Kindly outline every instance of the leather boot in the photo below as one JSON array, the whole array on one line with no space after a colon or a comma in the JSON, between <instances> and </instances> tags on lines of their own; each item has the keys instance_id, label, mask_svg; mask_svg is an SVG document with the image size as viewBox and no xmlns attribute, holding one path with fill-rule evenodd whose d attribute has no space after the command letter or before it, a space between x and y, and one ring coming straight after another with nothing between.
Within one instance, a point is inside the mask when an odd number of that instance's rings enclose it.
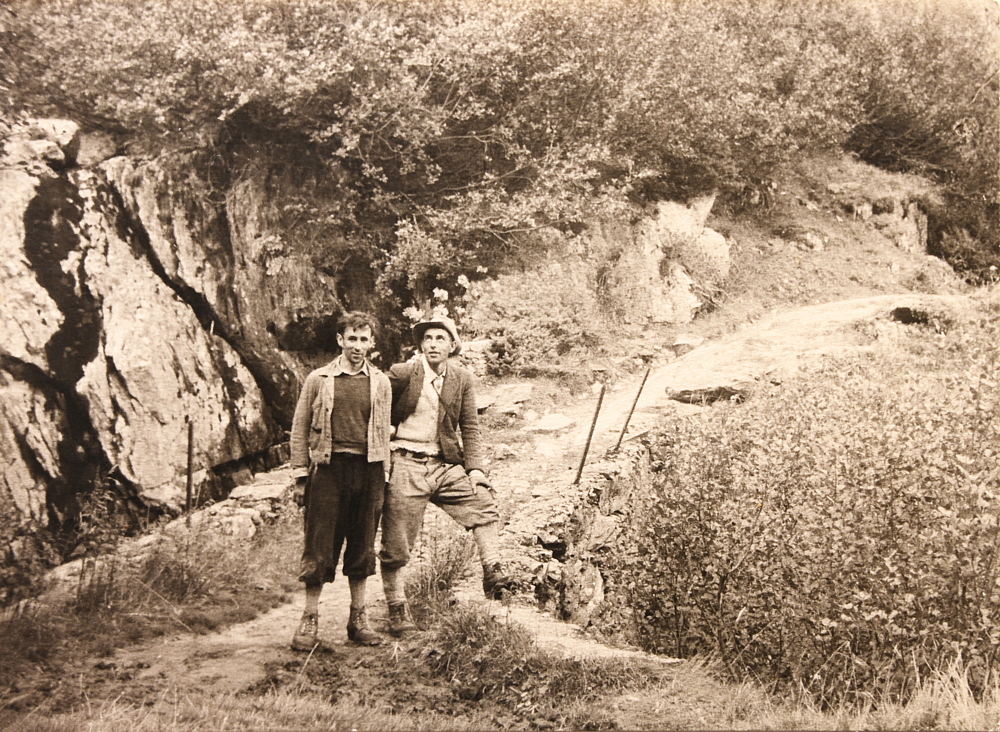
<instances>
[{"instance_id":1,"label":"leather boot","mask_svg":"<svg viewBox=\"0 0 1000 732\"><path fill-rule=\"evenodd\" d=\"M318 643L318 615L311 613L305 613L302 618L292 641L292 649L298 651L312 651Z\"/></svg>"},{"instance_id":2,"label":"leather boot","mask_svg":"<svg viewBox=\"0 0 1000 732\"><path fill-rule=\"evenodd\" d=\"M381 644L382 640L381 636L368 626L366 611L365 607L359 608L351 607L349 621L347 627L347 632L349 640L360 645L373 646Z\"/></svg>"},{"instance_id":3,"label":"leather boot","mask_svg":"<svg viewBox=\"0 0 1000 732\"><path fill-rule=\"evenodd\" d=\"M403 638L413 634L419 630L412 619L407 602L402 602L389 605L389 631L393 636Z\"/></svg>"},{"instance_id":4,"label":"leather boot","mask_svg":"<svg viewBox=\"0 0 1000 732\"><path fill-rule=\"evenodd\" d=\"M501 563L496 563L491 565L483 565L483 586L485 597L493 599L502 599L505 594L512 594L517 588L517 584L515 579L505 574Z\"/></svg>"}]
</instances>

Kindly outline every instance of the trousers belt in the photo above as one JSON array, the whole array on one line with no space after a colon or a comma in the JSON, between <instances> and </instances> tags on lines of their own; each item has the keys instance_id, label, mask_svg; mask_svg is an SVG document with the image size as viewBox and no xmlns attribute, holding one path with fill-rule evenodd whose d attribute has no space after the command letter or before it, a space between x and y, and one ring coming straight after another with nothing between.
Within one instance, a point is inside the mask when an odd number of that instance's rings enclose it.
<instances>
[{"instance_id":1,"label":"trousers belt","mask_svg":"<svg viewBox=\"0 0 1000 732\"><path fill-rule=\"evenodd\" d=\"M433 455L414 451L404 448L396 448L392 451L412 460L425 462L429 460L441 460L441 455Z\"/></svg>"}]
</instances>

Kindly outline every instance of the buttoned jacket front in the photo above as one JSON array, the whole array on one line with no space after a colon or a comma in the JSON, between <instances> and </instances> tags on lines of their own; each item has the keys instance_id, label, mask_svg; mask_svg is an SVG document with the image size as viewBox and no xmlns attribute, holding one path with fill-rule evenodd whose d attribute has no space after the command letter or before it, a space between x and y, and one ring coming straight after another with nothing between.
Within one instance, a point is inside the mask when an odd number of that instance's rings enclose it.
<instances>
[{"instance_id":1,"label":"buttoned jacket front","mask_svg":"<svg viewBox=\"0 0 1000 732\"><path fill-rule=\"evenodd\" d=\"M471 372L449 360L440 394L440 408L438 412L437 436L445 462L463 465L467 471L476 470L486 472L482 452L473 377ZM414 412L424 381L423 359L417 359L390 367L388 375L392 390L392 424L397 425Z\"/></svg>"},{"instance_id":2,"label":"buttoned jacket front","mask_svg":"<svg viewBox=\"0 0 1000 732\"><path fill-rule=\"evenodd\" d=\"M341 356L326 365L310 373L303 385L296 407L290 439L290 466L293 470L293 478L307 475L311 464L330 464L333 443L332 436L332 417L335 401L335 376L345 372L341 366ZM370 380L371 413L368 423L367 446L367 462L383 462L388 476L391 403L392 393L389 380L385 373L366 360L364 368Z\"/></svg>"}]
</instances>

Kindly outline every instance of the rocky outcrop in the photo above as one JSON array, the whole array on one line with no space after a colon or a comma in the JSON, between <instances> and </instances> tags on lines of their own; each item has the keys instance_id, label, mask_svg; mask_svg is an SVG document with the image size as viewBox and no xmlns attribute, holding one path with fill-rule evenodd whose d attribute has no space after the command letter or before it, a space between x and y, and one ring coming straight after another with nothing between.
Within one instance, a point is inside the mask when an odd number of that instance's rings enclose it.
<instances>
[{"instance_id":1,"label":"rocky outcrop","mask_svg":"<svg viewBox=\"0 0 1000 732\"><path fill-rule=\"evenodd\" d=\"M271 453L292 416L299 372L306 370L295 348L332 324L340 308L333 287L308 259L277 247L260 213L263 183L251 176L229 188L224 199L211 199L198 184L148 164L111 156L113 141L103 138L88 146L75 124L50 120L22 126L6 137L0 159L0 275L3 285L0 342L0 517L0 550L6 550L6 563L29 561L29 540L43 529L69 527L91 490L111 482L150 508L176 513L186 500L188 422L193 423L193 489L203 495L224 496L241 464ZM79 167L77 157L85 157L94 167Z\"/></svg>"},{"instance_id":2,"label":"rocky outcrop","mask_svg":"<svg viewBox=\"0 0 1000 732\"><path fill-rule=\"evenodd\" d=\"M900 177L910 185L889 184L871 176L861 181L847 174L849 170L826 185L827 191L844 212L856 219L867 222L902 250L913 253L927 251L928 218L926 211L928 205L942 205L939 194L925 182L914 176Z\"/></svg>"},{"instance_id":3,"label":"rocky outcrop","mask_svg":"<svg viewBox=\"0 0 1000 732\"><path fill-rule=\"evenodd\" d=\"M79 168L63 175L33 176L21 169L0 170L0 185L7 194L0 205L0 242L4 263L4 321L0 434L5 456L2 500L5 514L19 516L22 523L47 524L50 518L71 512L75 501L112 469L149 504L176 509L183 500L187 462L187 420L196 425L195 462L202 482L208 479L207 468L267 449L278 437L259 387L235 350L221 338L205 330L185 302L165 284L131 239L113 194L96 174Z\"/></svg>"},{"instance_id":4,"label":"rocky outcrop","mask_svg":"<svg viewBox=\"0 0 1000 732\"><path fill-rule=\"evenodd\" d=\"M160 279L181 297L205 328L222 337L239 352L284 427L290 427L301 363L293 352L326 340L333 346L333 322L341 309L331 279L319 272L308 258L290 255L262 218L268 203L261 179L249 177L228 189L222 205L213 204L210 190L188 174L170 174L153 163L137 163L122 157L107 160L99 168L123 204L124 212L139 245Z\"/></svg>"},{"instance_id":5,"label":"rocky outcrop","mask_svg":"<svg viewBox=\"0 0 1000 732\"><path fill-rule=\"evenodd\" d=\"M614 293L613 307L625 322L642 324L648 322L681 324L691 322L706 302L706 296L720 287L729 274L730 260L729 243L724 236L705 226L716 196L711 195L685 203L662 201L656 203L641 220L633 224L618 222L597 222L585 233L587 251L603 260L598 276L599 286L605 294Z\"/></svg>"}]
</instances>

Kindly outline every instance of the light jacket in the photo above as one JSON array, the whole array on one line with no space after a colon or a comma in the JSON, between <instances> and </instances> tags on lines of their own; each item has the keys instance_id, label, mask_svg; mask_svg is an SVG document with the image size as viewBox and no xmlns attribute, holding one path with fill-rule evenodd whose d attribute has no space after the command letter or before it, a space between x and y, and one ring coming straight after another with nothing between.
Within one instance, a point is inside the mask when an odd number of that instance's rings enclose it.
<instances>
[{"instance_id":1,"label":"light jacket","mask_svg":"<svg viewBox=\"0 0 1000 732\"><path fill-rule=\"evenodd\" d=\"M480 470L486 473L481 445L476 402L472 374L468 370L449 360L440 395L437 434L444 462L463 465L467 471ZM423 385L424 377L423 358L408 362L392 365L388 374L392 389L392 424L396 426L414 412Z\"/></svg>"},{"instance_id":2,"label":"light jacket","mask_svg":"<svg viewBox=\"0 0 1000 732\"><path fill-rule=\"evenodd\" d=\"M341 366L341 356L326 365L310 373L305 380L296 406L290 438L290 464L295 478L307 475L312 464L330 464L332 450L332 415L335 397L335 376L345 372ZM366 361L362 369L370 378L371 413L368 424L367 455L368 462L383 462L388 476L391 402L392 395L390 383L385 373Z\"/></svg>"}]
</instances>

